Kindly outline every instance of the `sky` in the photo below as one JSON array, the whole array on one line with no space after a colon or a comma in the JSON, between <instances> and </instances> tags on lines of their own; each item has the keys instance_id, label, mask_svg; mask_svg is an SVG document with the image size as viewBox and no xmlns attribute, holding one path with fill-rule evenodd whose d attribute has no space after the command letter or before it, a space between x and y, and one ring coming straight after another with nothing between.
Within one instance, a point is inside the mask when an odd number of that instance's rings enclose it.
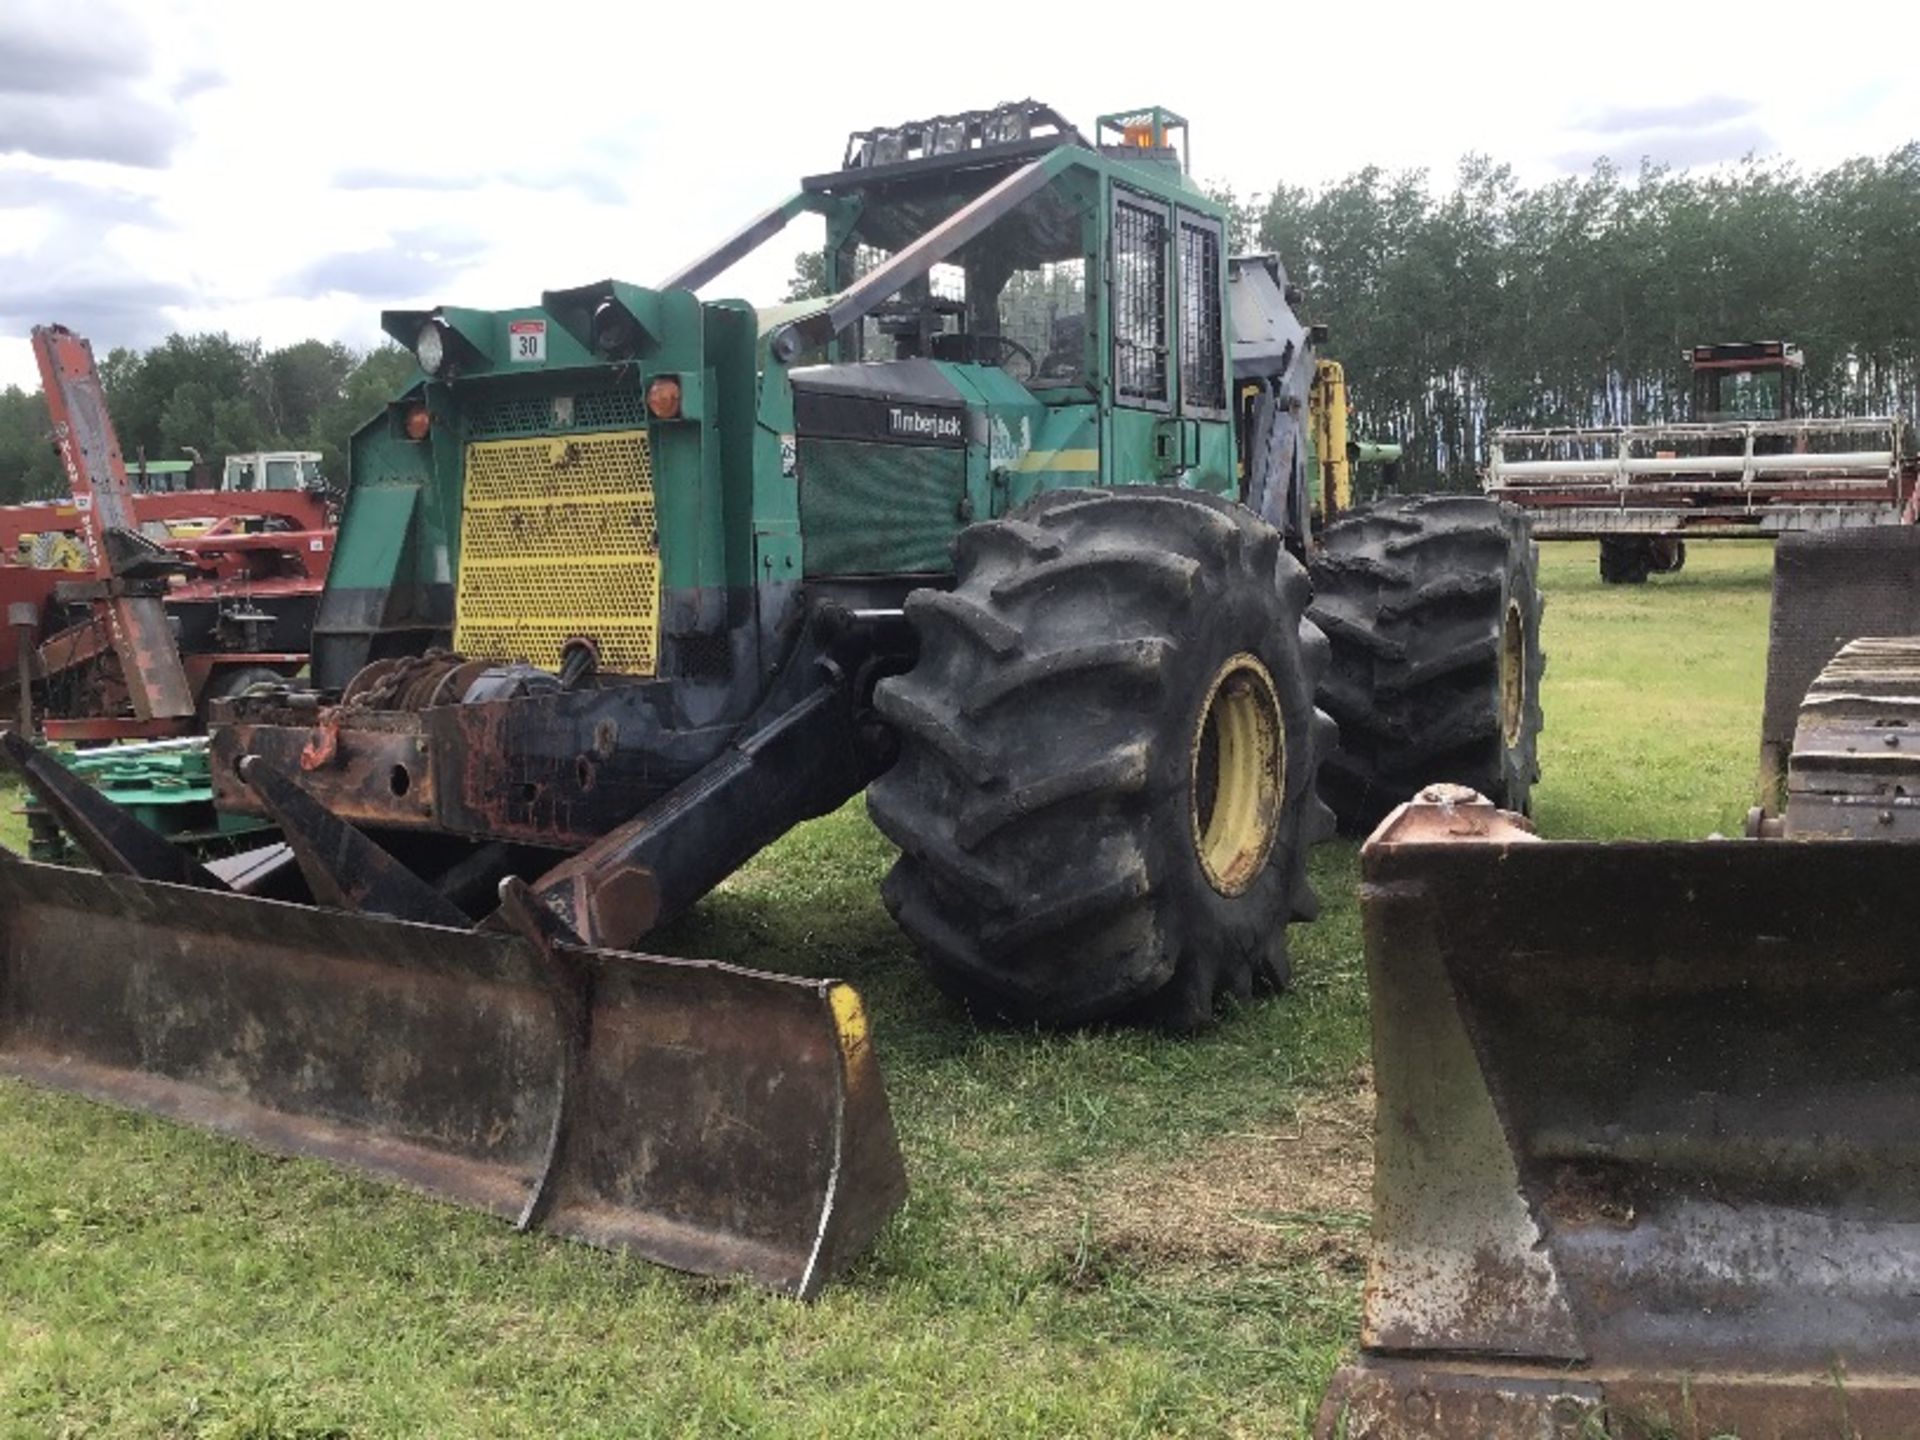
<instances>
[{"instance_id":1,"label":"sky","mask_svg":"<svg viewBox=\"0 0 1920 1440\"><path fill-rule=\"evenodd\" d=\"M1221 7L1218 34L1203 7L1112 1L1091 8L981 2L903 7L776 3L435 3L431 0L0 0L0 384L38 385L26 337L31 324L58 320L107 348L152 345L174 331L222 330L275 347L310 337L373 346L382 307L531 304L542 291L610 277L652 284L793 190L799 176L837 168L849 131L1032 96L1089 130L1096 114L1159 103L1188 117L1194 172L1245 194L1336 179L1366 164L1449 175L1464 153L1487 152L1531 183L1587 169L1603 155L1633 170L1643 157L1685 168L1776 156L1810 169L1920 139L1920 4L1857 0L1838 13L1802 4L1498 4ZM819 238L799 226L704 292L777 299L798 248Z\"/></svg>"}]
</instances>

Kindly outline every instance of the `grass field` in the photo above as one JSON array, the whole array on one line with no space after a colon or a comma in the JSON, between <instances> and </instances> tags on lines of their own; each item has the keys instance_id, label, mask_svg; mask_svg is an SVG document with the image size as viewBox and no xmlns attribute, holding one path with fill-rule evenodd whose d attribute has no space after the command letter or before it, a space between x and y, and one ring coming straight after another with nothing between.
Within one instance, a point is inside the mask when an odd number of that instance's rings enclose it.
<instances>
[{"instance_id":1,"label":"grass field","mask_svg":"<svg viewBox=\"0 0 1920 1440\"><path fill-rule=\"evenodd\" d=\"M1127 1033L1062 1037L972 1030L919 978L875 894L890 855L856 803L773 847L652 948L853 979L867 995L914 1189L906 1209L853 1276L812 1307L679 1277L563 1241L515 1237L502 1225L305 1163L279 1161L198 1134L0 1081L0 1434L30 1436L960 1435L1300 1434L1355 1333L1366 1229L1368 1144L1367 1025L1350 844L1326 845L1314 860L1325 916L1293 932L1297 985L1186 1043ZM1536 816L1550 836L1689 836L1736 828L1749 800L1759 721L1770 550L1746 545L1696 546L1686 571L1634 590L1602 589L1590 545L1546 550L1547 725Z\"/></svg>"}]
</instances>

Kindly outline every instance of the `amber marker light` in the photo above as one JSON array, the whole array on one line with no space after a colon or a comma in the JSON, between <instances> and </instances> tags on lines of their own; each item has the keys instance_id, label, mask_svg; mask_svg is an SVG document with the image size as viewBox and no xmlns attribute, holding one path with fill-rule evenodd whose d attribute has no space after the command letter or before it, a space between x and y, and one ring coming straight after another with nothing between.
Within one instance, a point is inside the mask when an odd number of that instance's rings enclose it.
<instances>
[{"instance_id":1,"label":"amber marker light","mask_svg":"<svg viewBox=\"0 0 1920 1440\"><path fill-rule=\"evenodd\" d=\"M671 420L679 417L682 409L682 388L678 378L671 376L659 376L652 381L647 391L646 402L649 412L658 420Z\"/></svg>"}]
</instances>

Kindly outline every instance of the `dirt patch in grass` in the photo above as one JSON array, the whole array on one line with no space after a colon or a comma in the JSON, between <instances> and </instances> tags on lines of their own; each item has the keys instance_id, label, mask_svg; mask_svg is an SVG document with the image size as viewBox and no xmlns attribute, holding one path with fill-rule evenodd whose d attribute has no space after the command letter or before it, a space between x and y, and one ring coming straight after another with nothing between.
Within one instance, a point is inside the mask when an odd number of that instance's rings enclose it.
<instances>
[{"instance_id":1,"label":"dirt patch in grass","mask_svg":"<svg viewBox=\"0 0 1920 1440\"><path fill-rule=\"evenodd\" d=\"M1334 1093L1308 1100L1294 1114L1258 1131L1219 1136L1171 1162L1105 1166L1099 1174L1078 1174L1038 1185L1018 1205L1014 1228L1057 1249L1068 1267L1101 1269L1116 1261L1142 1270L1191 1269L1310 1262L1341 1278L1357 1277L1364 1268L1371 1185L1373 1098L1370 1074L1363 1068Z\"/></svg>"}]
</instances>

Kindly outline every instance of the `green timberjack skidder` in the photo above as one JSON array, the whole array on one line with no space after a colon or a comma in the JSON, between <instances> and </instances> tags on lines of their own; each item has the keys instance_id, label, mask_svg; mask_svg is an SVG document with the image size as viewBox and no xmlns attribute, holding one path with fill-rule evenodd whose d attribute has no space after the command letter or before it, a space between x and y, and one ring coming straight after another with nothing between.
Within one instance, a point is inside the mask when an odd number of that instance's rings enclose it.
<instances>
[{"instance_id":1,"label":"green timberjack skidder","mask_svg":"<svg viewBox=\"0 0 1920 1440\"><path fill-rule=\"evenodd\" d=\"M416 353L424 376L353 437L350 493L313 641L312 688L262 687L219 711L211 742L218 804L277 822L285 848L202 870L14 740L6 751L101 871L0 866L0 1065L16 1074L367 1170L571 1236L807 1295L860 1251L904 1193L904 1176L859 1000L849 988L630 950L792 826L868 789L873 820L901 851L883 896L938 984L984 1018L1199 1026L1220 998L1286 982L1288 923L1313 915L1305 853L1333 827L1326 799L1360 825L1431 778L1464 781L1521 808L1533 778L1540 667L1532 547L1518 518L1480 497L1394 503L1335 520L1321 538L1306 434L1315 345L1276 260L1229 261L1223 211L1186 177L1183 122L1160 109L1104 118L1094 141L1032 102L853 136L843 164L653 289L613 282L551 292L522 310L389 312L386 330ZM828 295L770 311L695 295L796 215L824 217Z\"/></svg>"}]
</instances>

